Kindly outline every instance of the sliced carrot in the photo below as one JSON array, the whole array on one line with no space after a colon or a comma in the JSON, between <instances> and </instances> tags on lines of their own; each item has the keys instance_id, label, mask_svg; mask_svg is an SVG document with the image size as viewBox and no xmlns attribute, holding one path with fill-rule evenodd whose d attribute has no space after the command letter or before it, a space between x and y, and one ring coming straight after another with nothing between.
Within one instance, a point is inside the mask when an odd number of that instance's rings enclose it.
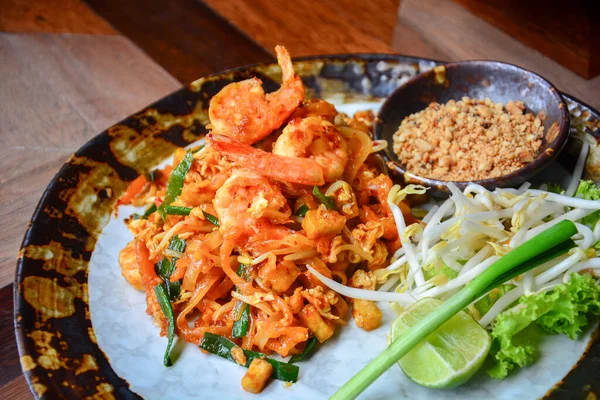
<instances>
[{"instance_id":1,"label":"sliced carrot","mask_svg":"<svg viewBox=\"0 0 600 400\"><path fill-rule=\"evenodd\" d=\"M140 240L135 240L135 246L136 258L140 269L140 273L143 282L146 287L153 287L160 282L160 280L156 273L154 264L149 258L149 252L145 244Z\"/></svg>"},{"instance_id":2,"label":"sliced carrot","mask_svg":"<svg viewBox=\"0 0 600 400\"><path fill-rule=\"evenodd\" d=\"M143 175L139 175L135 180L131 182L123 196L118 200L118 205L123 204L130 204L134 197L141 192L147 183L146 179Z\"/></svg>"}]
</instances>

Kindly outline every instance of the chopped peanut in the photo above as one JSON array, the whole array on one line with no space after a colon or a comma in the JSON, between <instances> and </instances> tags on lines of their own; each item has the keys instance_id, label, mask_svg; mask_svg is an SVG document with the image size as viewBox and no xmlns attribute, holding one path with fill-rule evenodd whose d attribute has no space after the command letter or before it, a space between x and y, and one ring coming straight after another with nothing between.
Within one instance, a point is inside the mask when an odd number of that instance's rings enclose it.
<instances>
[{"instance_id":1,"label":"chopped peanut","mask_svg":"<svg viewBox=\"0 0 600 400\"><path fill-rule=\"evenodd\" d=\"M382 317L382 313L374 302L369 300L365 300L355 299L353 302L353 308L352 313L355 320L357 326L367 331L373 330L379 327L381 323Z\"/></svg>"},{"instance_id":2,"label":"chopped peanut","mask_svg":"<svg viewBox=\"0 0 600 400\"><path fill-rule=\"evenodd\" d=\"M302 227L305 231L309 239L317 239L324 236L335 235L341 232L346 222L346 218L334 210L328 210L321 207L316 210L308 210L302 223Z\"/></svg>"},{"instance_id":3,"label":"chopped peanut","mask_svg":"<svg viewBox=\"0 0 600 400\"><path fill-rule=\"evenodd\" d=\"M405 118L394 135L393 149L401 163L411 172L424 177L458 181L475 180L496 177L512 172L532 162L540 152L544 136L544 128L543 123L545 116L541 113L537 115L525 112L525 107L522 101L509 102L504 106L489 99L479 100L464 97L459 101L450 100L445 104L431 103L426 109Z\"/></svg>"},{"instance_id":4,"label":"chopped peanut","mask_svg":"<svg viewBox=\"0 0 600 400\"><path fill-rule=\"evenodd\" d=\"M325 321L317 310L312 304L307 304L298 315L300 319L308 328L318 340L322 343L331 337L334 333L334 329L331 324Z\"/></svg>"},{"instance_id":5,"label":"chopped peanut","mask_svg":"<svg viewBox=\"0 0 600 400\"><path fill-rule=\"evenodd\" d=\"M269 282L271 289L278 293L282 293L288 290L289 288L300 274L300 271L293 261L283 260L276 264L274 263L266 263L259 271L259 277L265 282Z\"/></svg>"},{"instance_id":6,"label":"chopped peanut","mask_svg":"<svg viewBox=\"0 0 600 400\"><path fill-rule=\"evenodd\" d=\"M258 394L263 390L271 375L273 370L271 364L264 360L259 358L252 359L252 361L246 373L243 378L241 383L244 390L251 393Z\"/></svg>"}]
</instances>

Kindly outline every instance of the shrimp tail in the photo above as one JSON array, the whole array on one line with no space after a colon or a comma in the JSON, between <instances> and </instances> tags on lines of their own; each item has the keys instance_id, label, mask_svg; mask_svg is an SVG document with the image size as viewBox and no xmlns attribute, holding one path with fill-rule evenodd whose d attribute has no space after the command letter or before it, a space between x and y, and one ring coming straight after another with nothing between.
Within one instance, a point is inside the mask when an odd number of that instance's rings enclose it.
<instances>
[{"instance_id":1,"label":"shrimp tail","mask_svg":"<svg viewBox=\"0 0 600 400\"><path fill-rule=\"evenodd\" d=\"M325 182L322 168L312 159L281 156L258 149L226 136L212 134L208 134L206 137L208 143L217 151L236 163L267 177L278 180L298 184L322 186Z\"/></svg>"}]
</instances>

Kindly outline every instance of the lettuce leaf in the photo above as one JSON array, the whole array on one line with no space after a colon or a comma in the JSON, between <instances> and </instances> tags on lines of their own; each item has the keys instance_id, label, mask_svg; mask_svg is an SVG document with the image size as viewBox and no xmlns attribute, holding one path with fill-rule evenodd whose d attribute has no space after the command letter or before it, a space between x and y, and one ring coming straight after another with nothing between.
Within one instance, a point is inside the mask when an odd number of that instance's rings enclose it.
<instances>
[{"instance_id":1,"label":"lettuce leaf","mask_svg":"<svg viewBox=\"0 0 600 400\"><path fill-rule=\"evenodd\" d=\"M547 292L521 297L519 305L498 315L491 335L495 343L495 349L493 353L494 365L486 372L495 379L503 379L508 375L509 371L517 366L522 367L535 361L536 349L530 344L519 343L517 335L535 321L546 333L553 334L565 333L570 339L575 339L588 324L588 315L600 315L600 287L592 276L573 273L568 283L559 285Z\"/></svg>"},{"instance_id":2,"label":"lettuce leaf","mask_svg":"<svg viewBox=\"0 0 600 400\"><path fill-rule=\"evenodd\" d=\"M552 183L550 183L547 184L547 191L550 192L558 194L564 194L565 191L559 184L550 182Z\"/></svg>"},{"instance_id":3,"label":"lettuce leaf","mask_svg":"<svg viewBox=\"0 0 600 400\"><path fill-rule=\"evenodd\" d=\"M600 190L593 181L589 180L581 180L574 197L576 197L588 200L600 200ZM593 230L596 224L600 219L600 210L597 211L582 219L581 222L585 225L589 227Z\"/></svg>"},{"instance_id":4,"label":"lettuce leaf","mask_svg":"<svg viewBox=\"0 0 600 400\"><path fill-rule=\"evenodd\" d=\"M509 284L505 284L493 290L488 294L473 304L481 316L485 315L488 312L498 299L511 290L516 287L515 285Z\"/></svg>"}]
</instances>

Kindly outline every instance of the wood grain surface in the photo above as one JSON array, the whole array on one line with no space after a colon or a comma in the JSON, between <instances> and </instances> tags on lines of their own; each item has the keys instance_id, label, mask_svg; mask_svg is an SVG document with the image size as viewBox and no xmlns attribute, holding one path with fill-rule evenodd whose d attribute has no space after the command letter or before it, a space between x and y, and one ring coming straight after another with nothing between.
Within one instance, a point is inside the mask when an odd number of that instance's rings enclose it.
<instances>
[{"instance_id":1,"label":"wood grain surface","mask_svg":"<svg viewBox=\"0 0 600 400\"><path fill-rule=\"evenodd\" d=\"M13 281L17 254L26 226L43 191L56 172L68 157L89 139L116 122L146 105L176 89L180 84L125 38L117 36L23 34L0 33L0 70L3 76L0 93L0 167L3 172L0 176L0 218L3 222L0 232L0 287Z\"/></svg>"},{"instance_id":2,"label":"wood grain surface","mask_svg":"<svg viewBox=\"0 0 600 400\"><path fill-rule=\"evenodd\" d=\"M494 0L453 0L465 7L484 20L501 29L525 44L538 50L549 57L586 78L590 78L600 73L600 37L598 17L597 13L600 9L598 2L593 6L592 1L576 0L567 2L540 0L505 0L501 2Z\"/></svg>"},{"instance_id":3,"label":"wood grain surface","mask_svg":"<svg viewBox=\"0 0 600 400\"><path fill-rule=\"evenodd\" d=\"M275 59L251 40L232 27L225 19L212 13L206 6L197 0L169 0L168 4L161 0L86 0L90 7L106 19L129 38L172 75L180 81L186 83L207 75L231 68L254 63L271 61Z\"/></svg>"},{"instance_id":4,"label":"wood grain surface","mask_svg":"<svg viewBox=\"0 0 600 400\"><path fill-rule=\"evenodd\" d=\"M116 34L115 30L103 19L98 16L79 0L47 0L39 1L17 0L0 0L0 32L27 32L60 33L101 34Z\"/></svg>"}]
</instances>

